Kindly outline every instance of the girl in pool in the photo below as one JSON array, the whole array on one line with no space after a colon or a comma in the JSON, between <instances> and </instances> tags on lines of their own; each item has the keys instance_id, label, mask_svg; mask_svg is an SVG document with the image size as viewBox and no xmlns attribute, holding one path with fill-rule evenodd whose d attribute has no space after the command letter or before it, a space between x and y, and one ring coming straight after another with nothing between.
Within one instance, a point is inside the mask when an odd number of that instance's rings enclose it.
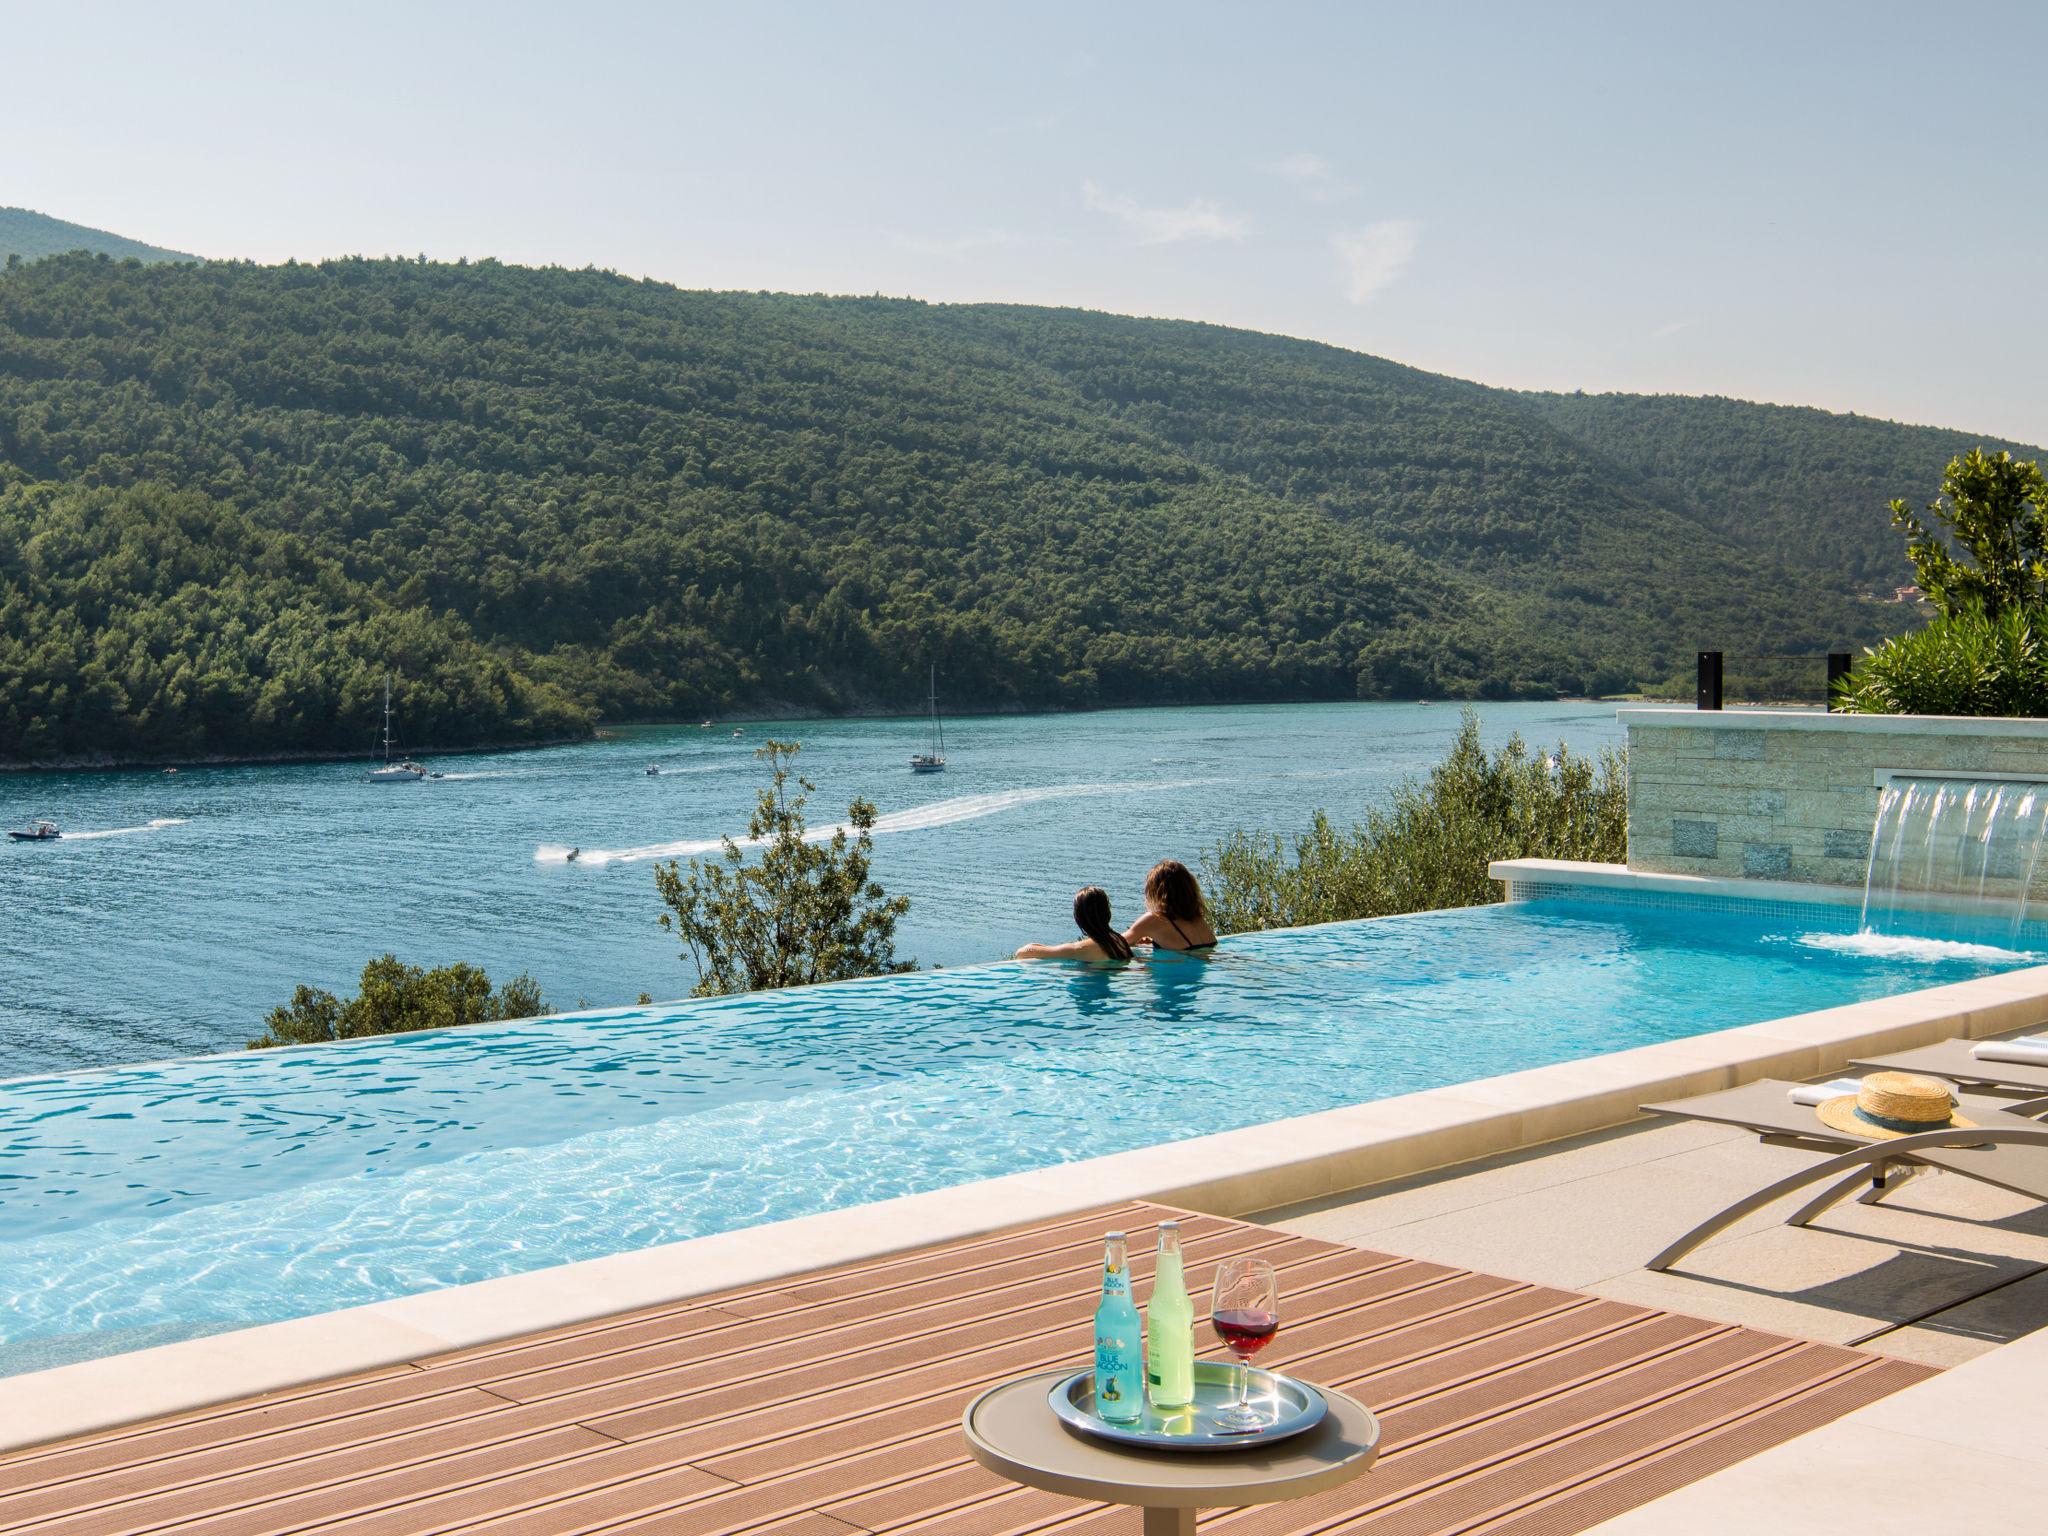
<instances>
[{"instance_id":1,"label":"girl in pool","mask_svg":"<svg viewBox=\"0 0 2048 1536\"><path fill-rule=\"evenodd\" d=\"M1125 961L1132 959L1131 944L1112 927L1110 903L1106 894L1100 887L1089 886L1076 893L1073 904L1073 918L1083 937L1063 945L1027 944L1015 951L1015 958L1028 959L1032 958Z\"/></svg>"},{"instance_id":2,"label":"girl in pool","mask_svg":"<svg viewBox=\"0 0 2048 1536\"><path fill-rule=\"evenodd\" d=\"M1208 920L1205 903L1194 876L1182 862L1169 859L1160 861L1148 872L1143 889L1148 910L1122 935L1129 944L1150 942L1155 949L1208 957L1216 949L1218 936Z\"/></svg>"}]
</instances>

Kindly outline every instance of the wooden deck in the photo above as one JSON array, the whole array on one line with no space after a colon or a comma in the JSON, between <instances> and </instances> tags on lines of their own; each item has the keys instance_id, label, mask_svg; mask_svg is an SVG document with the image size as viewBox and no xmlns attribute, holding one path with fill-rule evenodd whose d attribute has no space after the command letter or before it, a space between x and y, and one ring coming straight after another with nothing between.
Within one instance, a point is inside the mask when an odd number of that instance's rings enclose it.
<instances>
[{"instance_id":1,"label":"wooden deck","mask_svg":"<svg viewBox=\"0 0 2048 1536\"><path fill-rule=\"evenodd\" d=\"M1010 1487L965 1459L957 1419L971 1395L999 1379L1085 1357L1103 1230L1141 1229L1173 1212L1127 1204L1073 1218L709 1296L0 1456L0 1531L48 1536L257 1536L304 1531L329 1536L564 1536L585 1532L839 1536L843 1533L1135 1532L1136 1514ZM1246 1535L1356 1530L1387 1536L1472 1532L1567 1536L1933 1373L1920 1366L1446 1267L1373 1254L1212 1217L1182 1215L1193 1280L1223 1255L1257 1249L1281 1267L1283 1331L1272 1352L1276 1367L1344 1388L1381 1414L1384 1452L1372 1473L1336 1493L1283 1506L1210 1514L1202 1529Z\"/></svg>"}]
</instances>

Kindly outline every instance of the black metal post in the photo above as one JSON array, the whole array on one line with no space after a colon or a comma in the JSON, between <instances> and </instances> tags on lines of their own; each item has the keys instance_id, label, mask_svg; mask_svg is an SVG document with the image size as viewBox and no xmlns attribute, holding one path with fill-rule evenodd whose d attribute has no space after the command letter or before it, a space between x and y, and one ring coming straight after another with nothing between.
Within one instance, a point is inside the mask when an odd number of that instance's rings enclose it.
<instances>
[{"instance_id":1,"label":"black metal post","mask_svg":"<svg viewBox=\"0 0 2048 1536\"><path fill-rule=\"evenodd\" d=\"M1852 665L1852 654L1844 652L1830 652L1827 657L1827 690L1826 709L1831 712L1836 709L1836 690L1838 683L1850 673Z\"/></svg>"},{"instance_id":2,"label":"black metal post","mask_svg":"<svg viewBox=\"0 0 2048 1536\"><path fill-rule=\"evenodd\" d=\"M1723 706L1723 653L1718 651L1703 651L1698 653L1698 677L1696 703L1699 710L1721 710Z\"/></svg>"}]
</instances>

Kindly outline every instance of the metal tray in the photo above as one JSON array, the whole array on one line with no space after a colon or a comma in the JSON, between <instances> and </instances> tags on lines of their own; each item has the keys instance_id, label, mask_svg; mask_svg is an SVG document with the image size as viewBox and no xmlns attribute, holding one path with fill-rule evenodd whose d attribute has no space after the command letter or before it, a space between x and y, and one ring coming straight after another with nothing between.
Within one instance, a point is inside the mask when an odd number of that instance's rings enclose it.
<instances>
[{"instance_id":1,"label":"metal tray","mask_svg":"<svg viewBox=\"0 0 2048 1536\"><path fill-rule=\"evenodd\" d=\"M1269 1444L1298 1435L1319 1423L1327 1412L1327 1401L1314 1386L1254 1367L1249 1376L1252 1406L1270 1420L1262 1429L1232 1431L1218 1427L1215 1414L1236 1401L1236 1369L1233 1363L1197 1360L1194 1365L1194 1398L1188 1408L1167 1414L1154 1409L1148 1401L1140 1418L1128 1424L1110 1423L1095 1413L1093 1371L1087 1369L1056 1383L1047 1397L1054 1414L1071 1428L1086 1435L1128 1445L1175 1452L1222 1452Z\"/></svg>"}]
</instances>

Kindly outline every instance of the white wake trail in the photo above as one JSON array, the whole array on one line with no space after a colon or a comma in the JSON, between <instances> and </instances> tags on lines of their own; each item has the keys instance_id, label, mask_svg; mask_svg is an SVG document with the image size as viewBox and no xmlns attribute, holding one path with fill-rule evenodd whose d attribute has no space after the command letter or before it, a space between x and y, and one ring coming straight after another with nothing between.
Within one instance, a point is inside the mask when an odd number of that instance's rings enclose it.
<instances>
[{"instance_id":1,"label":"white wake trail","mask_svg":"<svg viewBox=\"0 0 2048 1536\"><path fill-rule=\"evenodd\" d=\"M191 818L158 818L141 825L115 828L62 833L62 841L81 841L102 839L130 835L187 824Z\"/></svg>"},{"instance_id":2,"label":"white wake trail","mask_svg":"<svg viewBox=\"0 0 2048 1536\"><path fill-rule=\"evenodd\" d=\"M967 822L1051 800L1191 788L1224 780L1187 780L1170 782L1151 781L1033 787L958 797L879 816L873 828L875 835L924 830ZM716 837L683 840L618 849L578 849L575 863L597 865L695 857L718 851L724 844ZM558 844L541 844L535 852L536 863L569 863L570 847ZM853 831L847 823L807 828L805 842L825 842L841 831ZM759 846L760 839L738 838L741 848Z\"/></svg>"}]
</instances>

